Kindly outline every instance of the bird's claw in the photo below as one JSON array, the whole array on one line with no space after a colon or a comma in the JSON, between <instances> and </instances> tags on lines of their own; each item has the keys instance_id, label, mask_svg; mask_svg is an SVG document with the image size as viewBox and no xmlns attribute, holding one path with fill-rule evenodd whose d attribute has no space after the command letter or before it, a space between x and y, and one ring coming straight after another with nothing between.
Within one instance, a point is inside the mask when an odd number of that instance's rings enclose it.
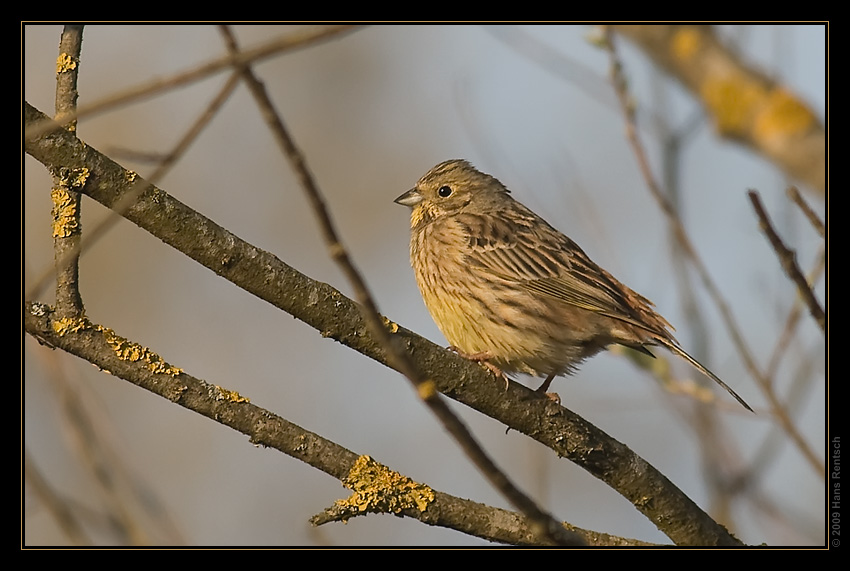
<instances>
[{"instance_id":1,"label":"bird's claw","mask_svg":"<svg viewBox=\"0 0 850 571\"><path fill-rule=\"evenodd\" d=\"M456 353L460 356L467 359L478 363L490 370L497 378L502 378L505 382L505 390L507 391L509 387L509 379L500 368L488 361L494 357L489 351L485 351L474 353L466 353L455 346L449 346L448 349Z\"/></svg>"}]
</instances>

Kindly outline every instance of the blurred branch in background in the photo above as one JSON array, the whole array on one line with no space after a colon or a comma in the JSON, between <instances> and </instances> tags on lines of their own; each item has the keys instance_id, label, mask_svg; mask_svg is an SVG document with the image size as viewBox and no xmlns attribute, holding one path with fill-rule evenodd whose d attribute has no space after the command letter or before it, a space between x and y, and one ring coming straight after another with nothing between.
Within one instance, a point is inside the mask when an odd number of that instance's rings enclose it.
<instances>
[{"instance_id":1,"label":"blurred branch in background","mask_svg":"<svg viewBox=\"0 0 850 571\"><path fill-rule=\"evenodd\" d=\"M59 401L63 441L67 442L71 452L88 474L97 497L97 506L82 506L69 494L62 494L50 484L56 473L44 474L27 450L25 472L27 483L40 500L51 512L72 545L123 545L128 546L165 545L184 545L185 540L173 520L168 506L148 483L143 481L115 439L120 430L105 414L95 395L88 391L79 378L71 373L54 352L44 352L41 361L52 391Z\"/></svg>"},{"instance_id":2,"label":"blurred branch in background","mask_svg":"<svg viewBox=\"0 0 850 571\"><path fill-rule=\"evenodd\" d=\"M612 81L625 117L627 138L634 151L642 175L651 194L667 218L672 234L700 277L702 283L717 307L738 352L747 369L769 400L772 412L814 470L822 474L825 469L824 465L788 414L787 407L770 388L771 382L757 362L753 351L733 312L730 303L726 300L690 238L685 225L667 194L662 189L652 171L646 151L641 141L635 117L635 104L628 90L628 84L614 41L613 27L607 27L605 44L610 53Z\"/></svg>"},{"instance_id":3,"label":"blurred branch in background","mask_svg":"<svg viewBox=\"0 0 850 571\"><path fill-rule=\"evenodd\" d=\"M750 190L748 195L758 218L762 230L767 237L789 279L795 284L812 317L825 334L826 317L824 311L816 297L811 285L799 267L796 260L796 253L785 245L774 228L757 192Z\"/></svg>"},{"instance_id":4,"label":"blurred branch in background","mask_svg":"<svg viewBox=\"0 0 850 571\"><path fill-rule=\"evenodd\" d=\"M746 145L772 162L790 177L805 184L820 196L824 197L826 182L826 135L823 124L811 108L785 86L769 77L724 44L713 26L679 25L616 25L613 29L640 46L647 55L679 81L703 104L719 135Z\"/></svg>"},{"instance_id":5,"label":"blurred branch in background","mask_svg":"<svg viewBox=\"0 0 850 571\"><path fill-rule=\"evenodd\" d=\"M108 111L119 106L137 102L151 96L160 95L174 89L194 83L237 65L258 61L293 50L301 49L322 41L335 38L342 34L358 29L349 25L340 26L307 26L301 27L291 34L286 34L258 47L243 51L237 56L227 56L204 64L173 75L144 83L95 101L71 111L63 113L60 125L64 126L84 117ZM25 134L26 140L42 135L53 128L49 123L38 125L34 124L27 127Z\"/></svg>"},{"instance_id":6,"label":"blurred branch in background","mask_svg":"<svg viewBox=\"0 0 850 571\"><path fill-rule=\"evenodd\" d=\"M230 96L238 84L238 73L234 73L218 93L192 124L174 147L157 161L157 166L147 179L140 179L130 191L126 193L122 203L115 206L106 218L87 232L84 239L78 239L73 246L56 253L57 266L69 259L77 260L82 253L89 249L111 229L122 217L122 213L131 206L141 192L145 190L147 184L155 184L164 177L186 152ZM53 278L56 271L49 267L34 282L27 292L27 299L37 298L43 289Z\"/></svg>"}]
</instances>

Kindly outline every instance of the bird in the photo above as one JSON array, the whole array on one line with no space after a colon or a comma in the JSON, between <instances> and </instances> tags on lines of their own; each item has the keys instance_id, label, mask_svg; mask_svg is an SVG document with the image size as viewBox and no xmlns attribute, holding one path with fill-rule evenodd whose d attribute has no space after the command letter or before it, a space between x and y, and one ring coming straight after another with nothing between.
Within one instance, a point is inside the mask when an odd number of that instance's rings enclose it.
<instances>
[{"instance_id":1,"label":"bird","mask_svg":"<svg viewBox=\"0 0 850 571\"><path fill-rule=\"evenodd\" d=\"M510 191L495 177L480 171L465 159L442 161L420 178L413 188L394 199L396 203L411 208L410 262L424 303L452 349L467 358L478 361L504 377L504 373L523 373L546 378L536 391L546 394L554 377L572 374L582 361L614 345L623 345L654 357L649 347L661 346L680 357L723 388L750 412L754 410L729 385L685 351L673 336L671 324L655 310L653 302L626 286L590 259L576 243L511 196Z\"/></svg>"}]
</instances>

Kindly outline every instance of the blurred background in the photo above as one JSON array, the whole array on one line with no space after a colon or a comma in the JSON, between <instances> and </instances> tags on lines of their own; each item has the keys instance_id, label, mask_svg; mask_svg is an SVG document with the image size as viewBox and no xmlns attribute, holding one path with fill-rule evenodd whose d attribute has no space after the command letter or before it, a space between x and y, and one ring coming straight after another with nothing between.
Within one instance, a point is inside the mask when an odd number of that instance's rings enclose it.
<instances>
[{"instance_id":1,"label":"blurred background","mask_svg":"<svg viewBox=\"0 0 850 571\"><path fill-rule=\"evenodd\" d=\"M633 449L748 544L819 545L825 544L825 479L778 426L760 389L748 374L715 307L693 275L681 282L665 220L640 174L608 76L609 55L588 40L589 26L377 25L263 61L255 66L320 185L339 231L385 315L439 344L446 344L421 302L408 261L409 210L392 202L435 163L462 157L504 182L520 200L579 243L594 260L653 302L677 329L677 338L761 413L751 416L718 389L718 423L709 435L699 428L697 408L689 397L675 396L621 355L606 352L585 364L575 376L552 383L565 405ZM45 348L24 335L23 447L31 463L23 491L23 545L71 545L28 477L37 473L81 520L89 540L96 545L287 545L310 546L491 545L479 539L392 516L373 515L313 529L307 519L349 493L337 480L277 451L252 446L246 437L62 353ZM81 290L88 317L151 349L194 376L239 392L261 407L438 490L492 505L509 507L465 458L400 375L321 335L317 331L250 295L123 219L81 258ZM804 271L813 269L823 241L784 194L789 183L775 167L748 149L718 138L696 101L622 38L618 44L651 163L658 177L672 164L680 171L675 191L691 238L732 310L759 365L766 368L797 296L757 224L745 191L755 188ZM241 85L185 156L157 186L242 238L350 296L352 290L327 254L313 214L247 90ZM670 541L625 499L589 474L531 440L453 401L452 406L513 480L559 518L585 528L662 544ZM84 29L79 84L81 106L222 57L228 52L215 25L91 25ZM141 156L168 152L230 76L227 70L204 80L80 120L79 137L145 177L156 167ZM721 27L725 39L825 118L825 29L819 25ZM825 453L825 337L805 311L776 371L775 384L807 446L823 461ZM25 154L23 206L23 290L52 266L50 177L41 164ZM23 90L26 101L52 116L60 25L25 25L23 29ZM232 27L245 50L294 31L295 26L239 25ZM105 208L83 198L83 234L108 215ZM102 462L118 485L108 493L95 476ZM661 153L668 133L682 136L677 153ZM733 493L718 481L738 476L749 483ZM803 192L810 205L824 216L823 195ZM681 379L699 377L684 362L671 362ZM698 320L687 312L682 283L700 311ZM102 456L93 461L87 444L93 438ZM35 300L53 303L52 286ZM80 430L82 410L92 431ZM815 290L824 300L823 278Z\"/></svg>"}]
</instances>

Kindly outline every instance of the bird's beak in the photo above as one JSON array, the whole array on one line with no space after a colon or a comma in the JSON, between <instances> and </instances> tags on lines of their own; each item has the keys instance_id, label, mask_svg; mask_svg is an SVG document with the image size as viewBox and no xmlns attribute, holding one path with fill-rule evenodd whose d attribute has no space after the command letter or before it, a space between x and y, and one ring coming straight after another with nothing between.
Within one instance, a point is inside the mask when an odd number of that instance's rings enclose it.
<instances>
[{"instance_id":1,"label":"bird's beak","mask_svg":"<svg viewBox=\"0 0 850 571\"><path fill-rule=\"evenodd\" d=\"M421 202L424 198L422 194L414 187L414 188L406 192L394 200L394 202L402 205L407 206L412 208Z\"/></svg>"}]
</instances>

